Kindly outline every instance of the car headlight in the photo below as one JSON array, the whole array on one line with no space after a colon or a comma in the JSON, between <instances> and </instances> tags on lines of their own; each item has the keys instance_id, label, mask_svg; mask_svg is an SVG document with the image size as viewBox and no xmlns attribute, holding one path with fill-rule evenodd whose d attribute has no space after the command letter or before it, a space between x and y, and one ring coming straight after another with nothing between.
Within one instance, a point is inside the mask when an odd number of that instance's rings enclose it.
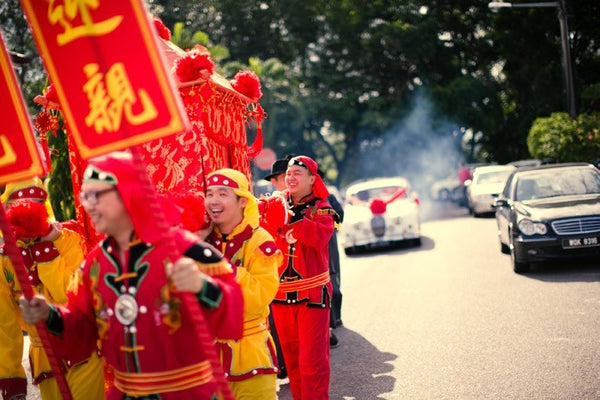
<instances>
[{"instance_id":1,"label":"car headlight","mask_svg":"<svg viewBox=\"0 0 600 400\"><path fill-rule=\"evenodd\" d=\"M518 227L521 232L525 235L530 236L536 234L543 235L547 233L547 228L544 223L536 222L527 219L523 219L518 222Z\"/></svg>"}]
</instances>

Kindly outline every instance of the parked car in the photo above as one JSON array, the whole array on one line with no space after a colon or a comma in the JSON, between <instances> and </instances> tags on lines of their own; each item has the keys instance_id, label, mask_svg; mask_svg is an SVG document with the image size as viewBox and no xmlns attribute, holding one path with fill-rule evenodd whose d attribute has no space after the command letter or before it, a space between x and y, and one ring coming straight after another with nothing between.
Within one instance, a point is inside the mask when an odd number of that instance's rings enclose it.
<instances>
[{"instance_id":1,"label":"parked car","mask_svg":"<svg viewBox=\"0 0 600 400\"><path fill-rule=\"evenodd\" d=\"M461 187L460 182L458 178L456 173L453 174L447 177L448 178L441 179L432 183L429 189L429 195L432 200L443 201L453 201L457 196L457 191L460 191Z\"/></svg>"},{"instance_id":2,"label":"parked car","mask_svg":"<svg viewBox=\"0 0 600 400\"><path fill-rule=\"evenodd\" d=\"M344 221L341 228L341 242L346 254L352 254L359 250L373 247L388 246L401 242L408 242L418 246L421 245L419 208L420 202L416 193L412 191L408 180L403 177L394 177L390 178L376 178L353 184L345 189L346 204L344 210Z\"/></svg>"},{"instance_id":3,"label":"parked car","mask_svg":"<svg viewBox=\"0 0 600 400\"><path fill-rule=\"evenodd\" d=\"M508 165L512 165L518 168L521 168L534 167L542 165L542 161L537 159L524 159L526 160L521 160L513 161L506 164Z\"/></svg>"},{"instance_id":4,"label":"parked car","mask_svg":"<svg viewBox=\"0 0 600 400\"><path fill-rule=\"evenodd\" d=\"M455 171L445 178L440 179L432 183L429 188L429 195L430 199L440 201L451 201L462 205L466 205L464 189L459 178L459 171ZM473 163L463 165L469 170L469 176L471 176L475 168L482 166L493 165L489 163Z\"/></svg>"},{"instance_id":5,"label":"parked car","mask_svg":"<svg viewBox=\"0 0 600 400\"><path fill-rule=\"evenodd\" d=\"M590 164L584 163L543 165L535 168L517 170L509 177L504 189L495 202L497 227L501 251L510 254L514 271L520 273L528 271L531 263L552 260L600 256L600 171Z\"/></svg>"},{"instance_id":6,"label":"parked car","mask_svg":"<svg viewBox=\"0 0 600 400\"><path fill-rule=\"evenodd\" d=\"M494 165L492 166L483 166L475 168L473 172L473 177L471 181L465 182L466 186L466 195L469 210L475 217L485 213L494 213L493 203L495 199L500 193L504 187L509 176L517 168L509 165Z\"/></svg>"}]
</instances>

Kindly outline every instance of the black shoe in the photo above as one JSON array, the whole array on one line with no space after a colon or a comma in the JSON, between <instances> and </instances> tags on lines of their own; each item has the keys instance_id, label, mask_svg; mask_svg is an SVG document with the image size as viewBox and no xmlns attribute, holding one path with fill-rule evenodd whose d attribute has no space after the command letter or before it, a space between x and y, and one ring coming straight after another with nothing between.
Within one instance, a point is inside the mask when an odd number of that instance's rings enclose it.
<instances>
[{"instance_id":1,"label":"black shoe","mask_svg":"<svg viewBox=\"0 0 600 400\"><path fill-rule=\"evenodd\" d=\"M285 367L281 368L277 374L277 378L280 379L284 379L288 376L287 371Z\"/></svg>"},{"instance_id":2,"label":"black shoe","mask_svg":"<svg viewBox=\"0 0 600 400\"><path fill-rule=\"evenodd\" d=\"M338 339L334 333L332 332L330 332L330 348L334 348L338 347L339 343Z\"/></svg>"}]
</instances>

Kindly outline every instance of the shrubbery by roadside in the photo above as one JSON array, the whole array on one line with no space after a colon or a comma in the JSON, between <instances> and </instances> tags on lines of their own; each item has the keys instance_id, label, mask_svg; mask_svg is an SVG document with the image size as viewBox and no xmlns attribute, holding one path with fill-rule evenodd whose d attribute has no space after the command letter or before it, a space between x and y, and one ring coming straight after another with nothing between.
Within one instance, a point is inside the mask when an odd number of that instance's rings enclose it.
<instances>
[{"instance_id":1,"label":"shrubbery by roadside","mask_svg":"<svg viewBox=\"0 0 600 400\"><path fill-rule=\"evenodd\" d=\"M566 113L552 113L549 117L535 119L527 138L528 149L532 157L538 159L551 159L557 162L594 162L600 158L600 113L581 114L574 120Z\"/></svg>"}]
</instances>

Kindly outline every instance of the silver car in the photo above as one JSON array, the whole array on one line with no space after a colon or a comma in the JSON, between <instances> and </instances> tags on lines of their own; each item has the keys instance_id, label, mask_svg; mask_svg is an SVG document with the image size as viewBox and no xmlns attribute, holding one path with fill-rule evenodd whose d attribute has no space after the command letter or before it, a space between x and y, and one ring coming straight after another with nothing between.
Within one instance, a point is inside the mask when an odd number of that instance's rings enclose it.
<instances>
[{"instance_id":1,"label":"silver car","mask_svg":"<svg viewBox=\"0 0 600 400\"><path fill-rule=\"evenodd\" d=\"M485 213L492 213L496 210L493 207L494 200L502 191L508 178L517 168L511 165L496 165L492 166L485 166L479 167L474 170L472 180L465 182L467 187L466 192L469 210L475 217Z\"/></svg>"}]
</instances>

